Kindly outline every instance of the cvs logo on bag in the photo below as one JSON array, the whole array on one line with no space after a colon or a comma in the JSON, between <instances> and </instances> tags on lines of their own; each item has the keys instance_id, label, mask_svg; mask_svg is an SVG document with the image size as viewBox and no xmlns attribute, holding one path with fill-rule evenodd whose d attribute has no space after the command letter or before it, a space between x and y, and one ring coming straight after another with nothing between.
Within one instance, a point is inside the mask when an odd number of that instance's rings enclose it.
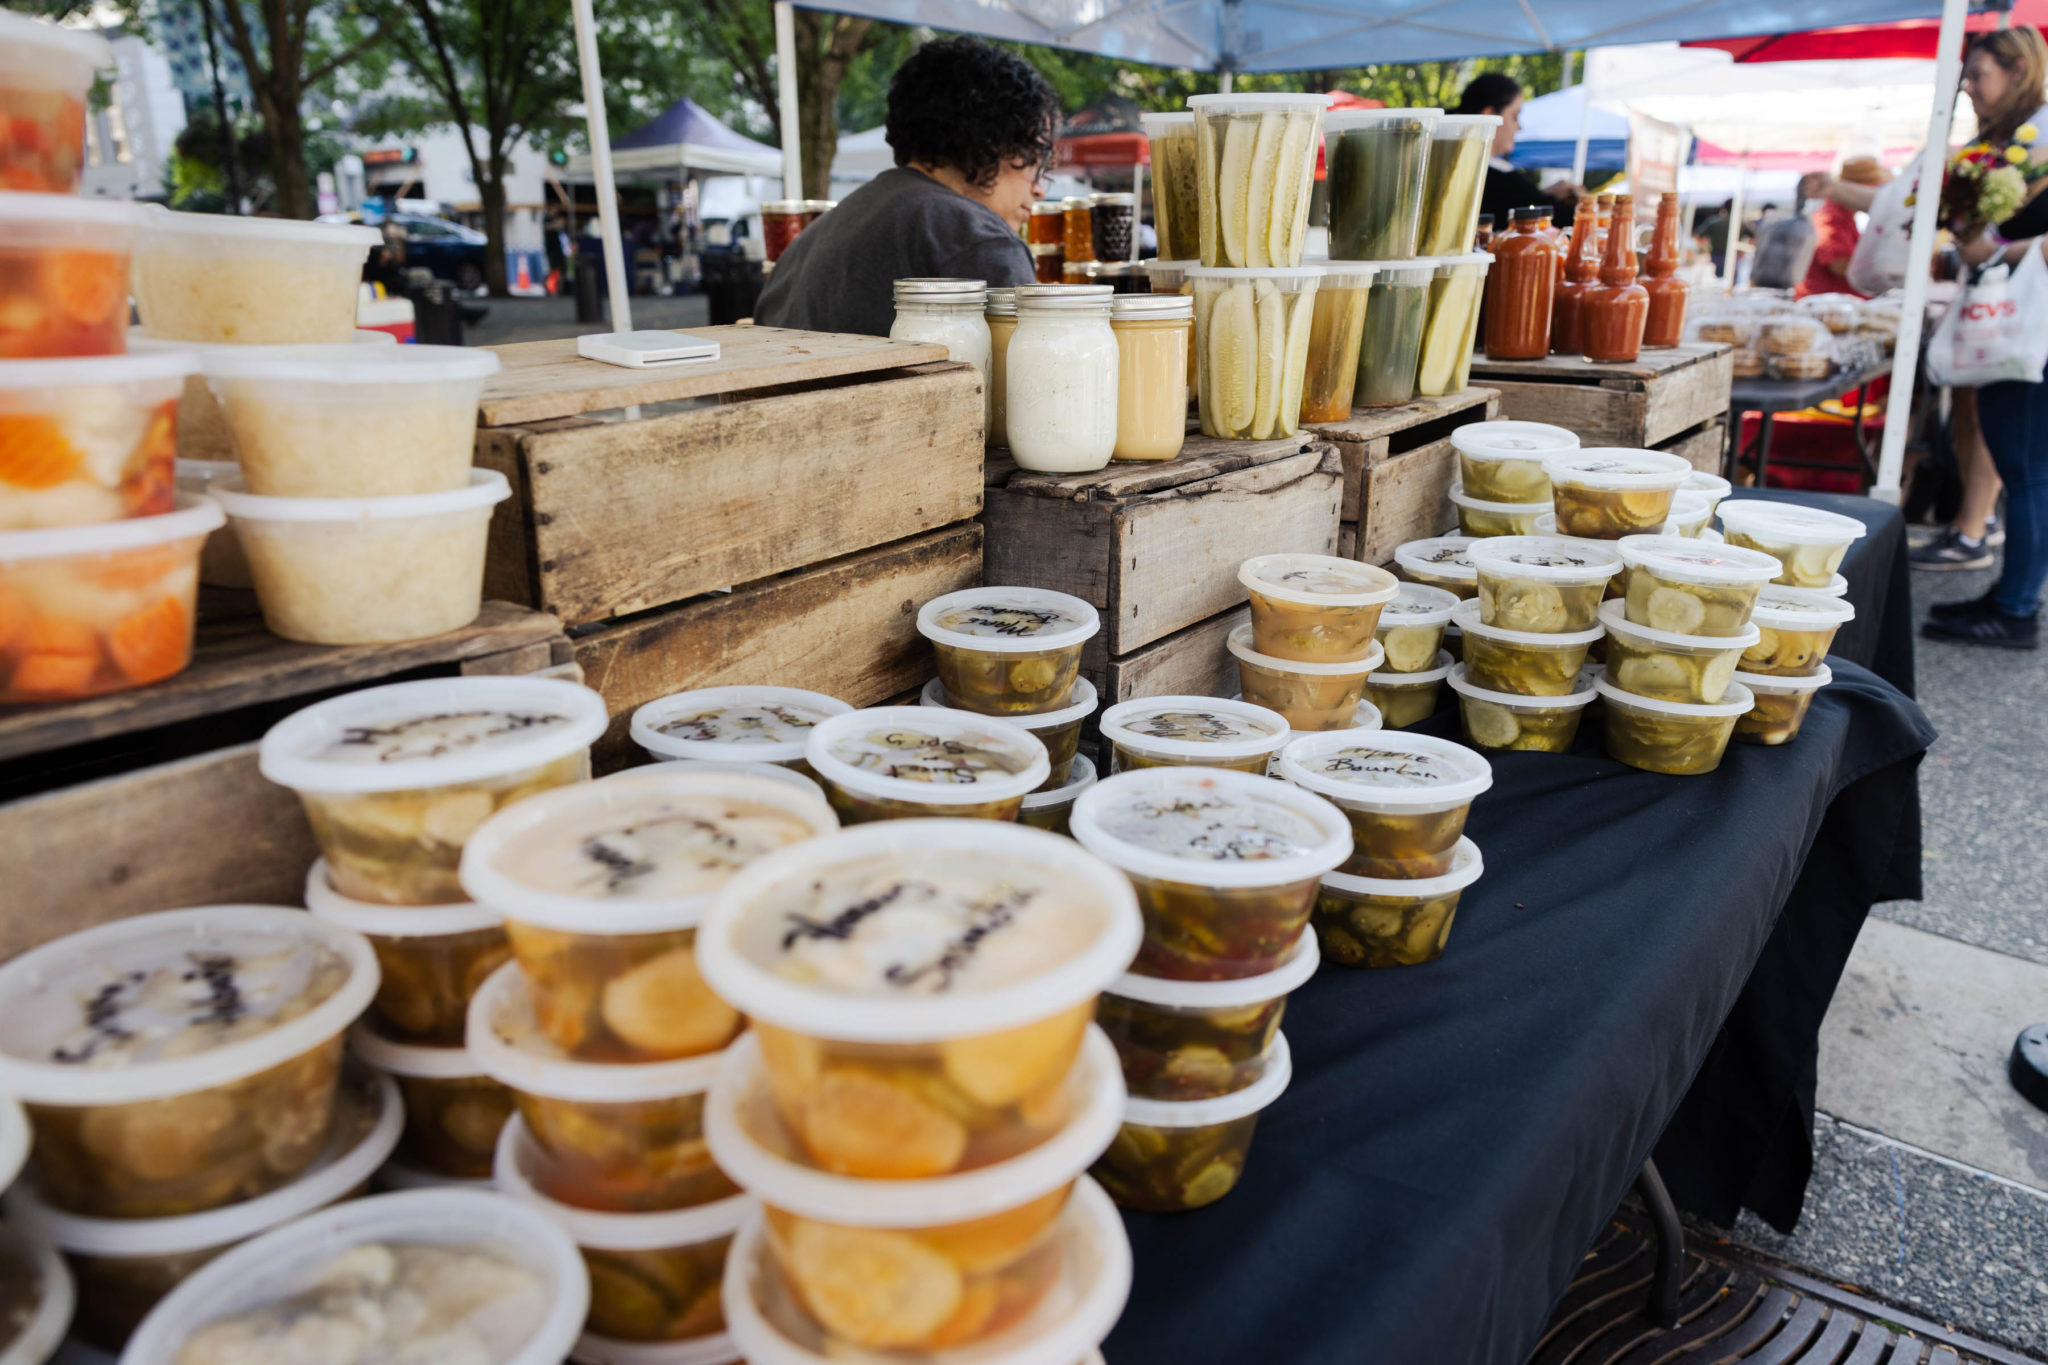
<instances>
[{"instance_id":1,"label":"cvs logo on bag","mask_svg":"<svg viewBox=\"0 0 2048 1365\"><path fill-rule=\"evenodd\" d=\"M2009 297L1980 302L1973 300L1965 304L1962 310L1962 320L1966 322L1979 322L2018 316L2018 303Z\"/></svg>"}]
</instances>

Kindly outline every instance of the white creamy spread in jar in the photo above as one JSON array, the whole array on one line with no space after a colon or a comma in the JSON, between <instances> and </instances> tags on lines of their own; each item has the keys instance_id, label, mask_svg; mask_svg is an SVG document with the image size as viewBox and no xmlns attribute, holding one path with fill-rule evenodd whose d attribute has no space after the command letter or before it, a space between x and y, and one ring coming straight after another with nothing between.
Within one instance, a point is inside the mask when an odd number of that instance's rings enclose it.
<instances>
[{"instance_id":1,"label":"white creamy spread in jar","mask_svg":"<svg viewBox=\"0 0 2048 1365\"><path fill-rule=\"evenodd\" d=\"M941 629L964 636L993 637L1001 636L1025 638L1070 630L1083 624L1083 617L1054 606L1007 603L997 597L987 601L958 606L939 614L933 623Z\"/></svg>"},{"instance_id":2,"label":"white creamy spread in jar","mask_svg":"<svg viewBox=\"0 0 2048 1365\"><path fill-rule=\"evenodd\" d=\"M1311 820L1278 803L1232 795L1181 793L1130 798L1123 805L1102 811L1098 817L1102 830L1124 842L1152 852L1193 861L1226 862L1264 861L1293 858L1314 852L1324 841L1324 833Z\"/></svg>"},{"instance_id":3,"label":"white creamy spread in jar","mask_svg":"<svg viewBox=\"0 0 2048 1365\"><path fill-rule=\"evenodd\" d=\"M962 732L940 733L906 725L846 735L828 749L832 757L853 767L890 779L941 785L973 785L984 780L1005 778L1026 770L1034 757L1028 750L1004 743L1000 736Z\"/></svg>"},{"instance_id":4,"label":"white creamy spread in jar","mask_svg":"<svg viewBox=\"0 0 2048 1365\"><path fill-rule=\"evenodd\" d=\"M683 896L713 890L750 861L809 837L814 832L807 822L775 806L707 794L650 796L632 807L611 806L548 823L508 848L500 864L504 873L534 888L551 893L594 898Z\"/></svg>"},{"instance_id":5,"label":"white creamy spread in jar","mask_svg":"<svg viewBox=\"0 0 2048 1365\"><path fill-rule=\"evenodd\" d=\"M753 956L785 979L837 992L870 995L970 992L1007 986L1060 965L1082 951L1100 931L1099 900L1064 876L1016 858L964 851L932 854L912 861L884 856L842 864L784 885L754 908Z\"/></svg>"},{"instance_id":6,"label":"white creamy spread in jar","mask_svg":"<svg viewBox=\"0 0 2048 1365\"><path fill-rule=\"evenodd\" d=\"M1135 716L1122 722L1125 729L1138 736L1201 743L1224 743L1247 739L1268 738L1279 731L1250 718L1209 711L1171 709Z\"/></svg>"},{"instance_id":7,"label":"white creamy spread in jar","mask_svg":"<svg viewBox=\"0 0 2048 1365\"><path fill-rule=\"evenodd\" d=\"M365 1243L340 1254L298 1295L211 1322L189 1336L176 1357L176 1365L495 1365L516 1353L529 1340L548 1310L542 1281L534 1273L481 1246Z\"/></svg>"},{"instance_id":8,"label":"white creamy spread in jar","mask_svg":"<svg viewBox=\"0 0 2048 1365\"><path fill-rule=\"evenodd\" d=\"M728 743L801 743L818 723L828 718L828 712L786 702L772 703L724 704L669 719L656 727L661 734L685 741Z\"/></svg>"},{"instance_id":9,"label":"white creamy spread in jar","mask_svg":"<svg viewBox=\"0 0 2048 1365\"><path fill-rule=\"evenodd\" d=\"M526 742L550 729L571 724L571 716L544 710L479 709L392 716L382 721L345 726L340 735L306 757L339 764L388 764L480 752Z\"/></svg>"}]
</instances>

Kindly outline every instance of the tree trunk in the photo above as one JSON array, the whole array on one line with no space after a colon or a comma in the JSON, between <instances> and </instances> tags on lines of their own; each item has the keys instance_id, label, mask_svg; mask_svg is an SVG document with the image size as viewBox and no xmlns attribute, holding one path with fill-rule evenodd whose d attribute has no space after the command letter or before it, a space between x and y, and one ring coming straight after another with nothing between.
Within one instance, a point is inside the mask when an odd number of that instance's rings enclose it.
<instances>
[{"instance_id":1,"label":"tree trunk","mask_svg":"<svg viewBox=\"0 0 2048 1365\"><path fill-rule=\"evenodd\" d=\"M279 216L297 219L312 219L316 209L305 157L302 115L296 97L287 103L272 97L261 102L268 127L273 175L278 196L274 208Z\"/></svg>"},{"instance_id":2,"label":"tree trunk","mask_svg":"<svg viewBox=\"0 0 2048 1365\"><path fill-rule=\"evenodd\" d=\"M869 19L798 9L794 13L796 38L799 54L798 95L803 187L805 198L829 198L830 168L837 150L838 132L836 115L838 94L848 68L864 46L873 24Z\"/></svg>"},{"instance_id":3,"label":"tree trunk","mask_svg":"<svg viewBox=\"0 0 2048 1365\"><path fill-rule=\"evenodd\" d=\"M479 194L487 240L486 281L489 292L493 297L504 297L508 293L505 244L506 188L507 157L494 137L486 168L487 175L479 177Z\"/></svg>"}]
</instances>

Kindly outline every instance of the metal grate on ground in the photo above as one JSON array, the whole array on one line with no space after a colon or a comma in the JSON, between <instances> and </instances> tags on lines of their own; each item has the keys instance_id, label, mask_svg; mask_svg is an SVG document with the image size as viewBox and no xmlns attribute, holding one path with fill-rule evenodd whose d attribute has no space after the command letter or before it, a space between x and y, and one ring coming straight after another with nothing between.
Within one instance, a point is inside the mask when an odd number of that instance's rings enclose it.
<instances>
[{"instance_id":1,"label":"metal grate on ground","mask_svg":"<svg viewBox=\"0 0 2048 1365\"><path fill-rule=\"evenodd\" d=\"M1661 1330L1645 1313L1657 1252L1648 1220L1624 1209L1595 1244L1556 1311L1529 1365L2033 1365L2034 1358L1991 1343L1975 1341L1834 1286L1735 1255L1686 1253L1677 1329Z\"/></svg>"}]
</instances>

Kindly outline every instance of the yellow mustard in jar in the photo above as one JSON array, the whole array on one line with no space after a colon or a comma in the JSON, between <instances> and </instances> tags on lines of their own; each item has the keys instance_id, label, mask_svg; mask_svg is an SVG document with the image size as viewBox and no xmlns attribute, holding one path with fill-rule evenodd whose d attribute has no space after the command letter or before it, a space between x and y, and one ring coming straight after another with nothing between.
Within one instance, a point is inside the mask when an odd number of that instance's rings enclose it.
<instances>
[{"instance_id":1,"label":"yellow mustard in jar","mask_svg":"<svg viewBox=\"0 0 2048 1365\"><path fill-rule=\"evenodd\" d=\"M1113 298L1111 324L1117 340L1119 356L1117 437L1112 459L1136 461L1167 461L1178 456L1185 438L1188 395L1188 361L1191 351L1193 320L1192 297L1175 294L1129 294Z\"/></svg>"}]
</instances>

